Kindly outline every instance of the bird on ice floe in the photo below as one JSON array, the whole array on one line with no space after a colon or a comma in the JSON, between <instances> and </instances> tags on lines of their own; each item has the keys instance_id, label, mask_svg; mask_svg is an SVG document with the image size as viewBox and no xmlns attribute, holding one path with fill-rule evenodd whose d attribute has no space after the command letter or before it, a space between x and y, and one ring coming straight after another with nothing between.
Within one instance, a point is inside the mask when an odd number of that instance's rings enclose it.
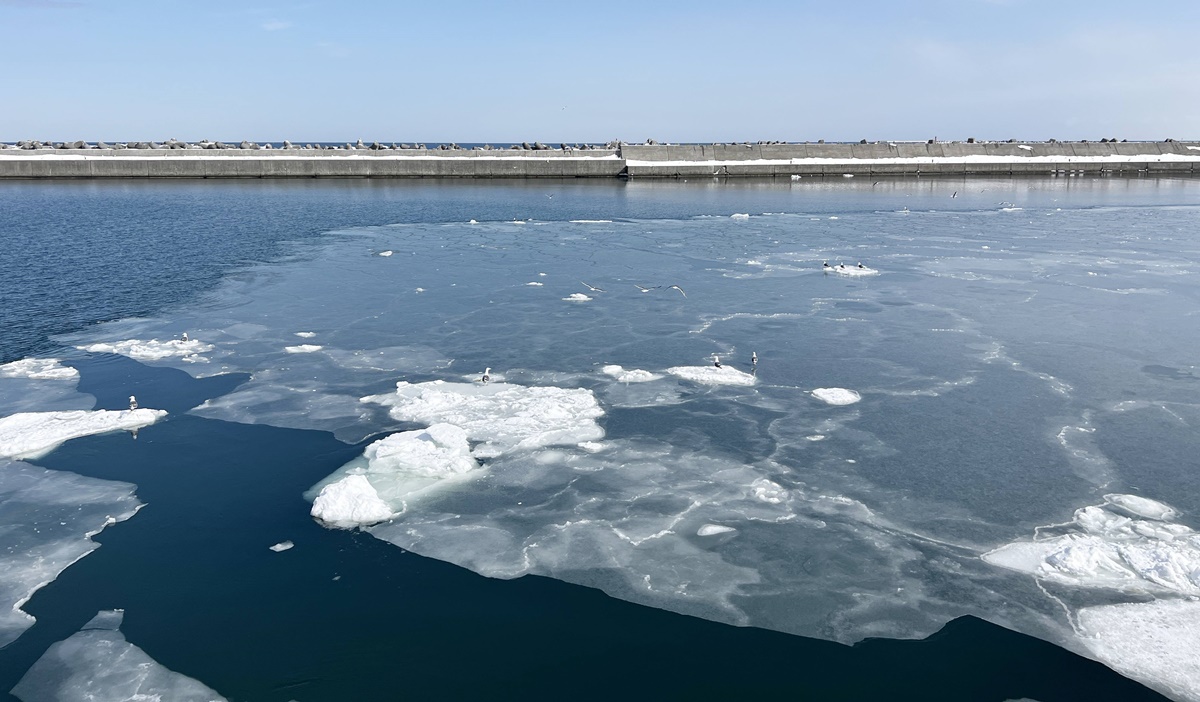
<instances>
[{"instance_id":1,"label":"bird on ice floe","mask_svg":"<svg viewBox=\"0 0 1200 702\"><path fill-rule=\"evenodd\" d=\"M686 294L680 286L676 285L672 285L667 288L670 289L675 289L679 291L686 299Z\"/></svg>"},{"instance_id":2,"label":"bird on ice floe","mask_svg":"<svg viewBox=\"0 0 1200 702\"><path fill-rule=\"evenodd\" d=\"M719 356L714 355L714 367L718 368L722 368L722 365L720 361Z\"/></svg>"},{"instance_id":3,"label":"bird on ice floe","mask_svg":"<svg viewBox=\"0 0 1200 702\"><path fill-rule=\"evenodd\" d=\"M839 262L838 266L837 266L839 270L845 270L845 266L844 263Z\"/></svg>"},{"instance_id":4,"label":"bird on ice floe","mask_svg":"<svg viewBox=\"0 0 1200 702\"><path fill-rule=\"evenodd\" d=\"M825 261L823 261L823 267L824 269L828 269L833 268L828 264L827 260Z\"/></svg>"},{"instance_id":5,"label":"bird on ice floe","mask_svg":"<svg viewBox=\"0 0 1200 702\"><path fill-rule=\"evenodd\" d=\"M606 290L591 285L581 280L580 283L587 287L590 291L595 292L606 292Z\"/></svg>"},{"instance_id":6,"label":"bird on ice floe","mask_svg":"<svg viewBox=\"0 0 1200 702\"><path fill-rule=\"evenodd\" d=\"M185 332L183 333L182 334L182 341L185 342L189 341L189 337L187 333Z\"/></svg>"},{"instance_id":7,"label":"bird on ice floe","mask_svg":"<svg viewBox=\"0 0 1200 702\"><path fill-rule=\"evenodd\" d=\"M758 358L756 352L752 351L751 360L751 364L756 367L757 366Z\"/></svg>"},{"instance_id":8,"label":"bird on ice floe","mask_svg":"<svg viewBox=\"0 0 1200 702\"><path fill-rule=\"evenodd\" d=\"M138 410L138 404L135 396L131 395L129 398L129 410Z\"/></svg>"},{"instance_id":9,"label":"bird on ice floe","mask_svg":"<svg viewBox=\"0 0 1200 702\"><path fill-rule=\"evenodd\" d=\"M860 262L857 263L857 268L861 269L865 269L866 267Z\"/></svg>"},{"instance_id":10,"label":"bird on ice floe","mask_svg":"<svg viewBox=\"0 0 1200 702\"><path fill-rule=\"evenodd\" d=\"M491 381L490 371L490 367L487 367L484 372L479 381L486 384Z\"/></svg>"}]
</instances>

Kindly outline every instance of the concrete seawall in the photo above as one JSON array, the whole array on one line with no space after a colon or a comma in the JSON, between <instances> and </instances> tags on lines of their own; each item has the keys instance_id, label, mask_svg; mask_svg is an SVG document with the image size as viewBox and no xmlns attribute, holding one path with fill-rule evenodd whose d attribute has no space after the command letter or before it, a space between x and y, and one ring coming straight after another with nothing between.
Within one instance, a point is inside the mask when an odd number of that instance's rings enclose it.
<instances>
[{"instance_id":1,"label":"concrete seawall","mask_svg":"<svg viewBox=\"0 0 1200 702\"><path fill-rule=\"evenodd\" d=\"M1050 175L1060 173L1105 173L1129 175L1200 175L1200 142L1172 142L927 143L805 144L625 145L615 149L569 150L408 150L192 149L0 149L0 179L89 178L569 178L804 177L948 175Z\"/></svg>"}]
</instances>

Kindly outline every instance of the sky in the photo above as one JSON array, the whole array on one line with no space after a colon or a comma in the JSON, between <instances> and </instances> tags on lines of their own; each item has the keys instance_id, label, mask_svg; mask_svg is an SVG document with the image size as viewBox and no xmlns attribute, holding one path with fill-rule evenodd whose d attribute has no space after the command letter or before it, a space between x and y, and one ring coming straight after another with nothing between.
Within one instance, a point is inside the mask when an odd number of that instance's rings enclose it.
<instances>
[{"instance_id":1,"label":"sky","mask_svg":"<svg viewBox=\"0 0 1200 702\"><path fill-rule=\"evenodd\" d=\"M1200 54L1194 51L1200 8L1197 0L839 0L731 0L563 2L473 0L260 2L256 0L0 0L0 140L146 140L460 142L671 142L1014 139L1200 139Z\"/></svg>"}]
</instances>

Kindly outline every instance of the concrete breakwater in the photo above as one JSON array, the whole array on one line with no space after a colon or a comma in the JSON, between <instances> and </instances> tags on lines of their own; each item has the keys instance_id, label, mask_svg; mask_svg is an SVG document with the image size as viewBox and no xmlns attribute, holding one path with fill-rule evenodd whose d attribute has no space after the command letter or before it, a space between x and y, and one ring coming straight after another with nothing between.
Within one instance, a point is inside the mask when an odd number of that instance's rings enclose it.
<instances>
[{"instance_id":1,"label":"concrete breakwater","mask_svg":"<svg viewBox=\"0 0 1200 702\"><path fill-rule=\"evenodd\" d=\"M796 144L774 143L693 145L627 144L591 148L438 149L350 147L336 149L266 148L98 148L78 142L65 145L78 148L0 148L0 179L85 178L599 178L772 177L1043 175L1077 173L1139 175L1200 175L1200 143L1196 142L1050 142L884 142L849 144Z\"/></svg>"}]
</instances>

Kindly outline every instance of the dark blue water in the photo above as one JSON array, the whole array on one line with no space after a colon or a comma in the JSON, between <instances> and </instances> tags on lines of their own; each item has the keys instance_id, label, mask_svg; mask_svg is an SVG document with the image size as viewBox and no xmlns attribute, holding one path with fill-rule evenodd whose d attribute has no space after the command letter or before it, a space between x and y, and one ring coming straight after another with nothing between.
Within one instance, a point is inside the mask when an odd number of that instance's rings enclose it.
<instances>
[{"instance_id":1,"label":"dark blue water","mask_svg":"<svg viewBox=\"0 0 1200 702\"><path fill-rule=\"evenodd\" d=\"M116 356L94 355L69 362L81 370L80 390L96 397L96 408L121 408L132 391L144 405L169 410L168 419L131 436L116 434L73 440L35 463L48 468L136 484L144 510L95 537L103 545L37 593L24 607L38 623L0 653L0 690L9 690L50 644L72 635L100 609L124 608L124 635L166 667L196 678L233 700L386 699L404 697L646 697L722 699L783 694L814 699L1159 699L1156 693L1074 653L971 617L958 618L924 641L869 639L852 647L759 629L733 627L619 601L592 589L534 576L504 582L410 553L361 533L326 529L314 523L300 494L363 450L326 432L234 423L186 414L190 408L233 391L248 380L242 373L201 379ZM430 183L337 181L313 183L1 183L0 362L55 351L55 334L82 332L105 320L154 315L193 301L248 264L304 254L298 243L352 227L407 223L582 219L677 220L739 212L865 213L898 211L915 203L970 212L1003 201L1048 208L1064 191L993 180L954 202L938 195L962 184L862 183L799 187L786 183ZM926 475L870 474L875 484L898 487L916 480L940 499L1007 488L1002 473L990 485L956 485L955 448L931 443ZM1117 202L1144 207L1192 204L1187 190L1113 180L1077 187L1075 206L1100 207ZM872 432L921 435L919 411L870 418ZM632 433L647 415L614 410L607 422L610 436ZM964 401L945 413L959 418L962 434L992 410ZM1019 464L1024 447L1005 442L997 429L995 444L972 449ZM763 449L731 434L726 452L752 457ZM1011 432L1037 432L1016 409L1005 416ZM297 548L277 555L265 547L286 538ZM1114 427L1112 451L1144 434L1123 438Z\"/></svg>"}]
</instances>

